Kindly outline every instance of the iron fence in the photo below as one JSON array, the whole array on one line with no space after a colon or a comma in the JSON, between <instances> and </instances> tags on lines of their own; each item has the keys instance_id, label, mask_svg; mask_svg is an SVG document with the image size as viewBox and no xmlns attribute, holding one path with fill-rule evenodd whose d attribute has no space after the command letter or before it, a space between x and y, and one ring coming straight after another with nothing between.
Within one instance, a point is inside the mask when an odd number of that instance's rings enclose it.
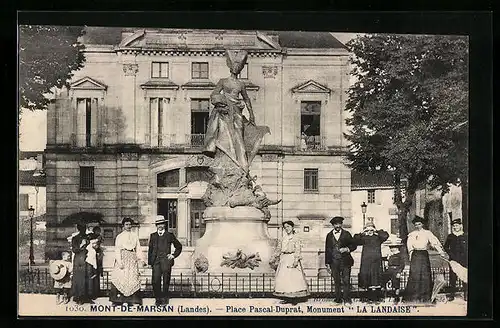
<instances>
[{"instance_id":1,"label":"iron fence","mask_svg":"<svg viewBox=\"0 0 500 328\"><path fill-rule=\"evenodd\" d=\"M271 297L274 290L274 274L265 274L250 273L246 274L176 274L171 276L170 292L172 297L189 298L224 298L239 297L243 298L262 297ZM55 294L54 281L47 268L26 269L19 271L19 293L36 293ZM307 280L311 297L331 297L335 289L334 282L331 277L308 276ZM440 293L448 293L450 285L449 269L432 269L433 281L439 274L446 283ZM106 271L100 278L100 296L107 296L111 286L111 272ZM141 275L143 297L152 297L152 290L151 275ZM358 280L357 275L351 275L351 292L353 298L364 298L365 291L358 287ZM400 277L401 289L404 289L408 280L408 272L404 271ZM394 291L388 284L384 289L385 297L391 297ZM463 283L457 279L457 288L463 291Z\"/></svg>"}]
</instances>

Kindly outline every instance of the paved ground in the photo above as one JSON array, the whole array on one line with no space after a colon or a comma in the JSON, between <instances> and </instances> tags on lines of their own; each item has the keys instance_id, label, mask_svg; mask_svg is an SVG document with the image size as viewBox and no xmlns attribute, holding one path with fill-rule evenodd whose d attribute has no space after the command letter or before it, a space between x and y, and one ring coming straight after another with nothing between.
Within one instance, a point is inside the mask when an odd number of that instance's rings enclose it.
<instances>
[{"instance_id":1,"label":"paved ground","mask_svg":"<svg viewBox=\"0 0 500 328\"><path fill-rule=\"evenodd\" d=\"M144 299L142 307L113 307L107 298L98 298L94 305L78 306L72 302L65 305L56 305L55 295L35 294L19 294L19 315L24 316L97 316L101 317L110 316L241 316L326 316L334 317L339 316L437 316L466 316L466 303L461 297L457 297L453 302L446 302L444 295L439 295L437 305L421 305L395 304L391 302L384 302L377 305L369 305L364 303L356 302L351 305L337 305L330 299L311 299L296 306L280 304L280 300L269 298L243 299L172 299L168 307L155 307L153 298Z\"/></svg>"}]
</instances>

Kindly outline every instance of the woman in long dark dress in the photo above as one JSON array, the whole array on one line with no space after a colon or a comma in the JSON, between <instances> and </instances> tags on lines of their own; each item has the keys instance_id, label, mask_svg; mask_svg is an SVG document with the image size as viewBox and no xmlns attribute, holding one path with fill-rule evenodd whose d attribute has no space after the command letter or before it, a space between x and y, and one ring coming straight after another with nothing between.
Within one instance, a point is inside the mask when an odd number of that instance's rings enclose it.
<instances>
[{"instance_id":1,"label":"woman in long dark dress","mask_svg":"<svg viewBox=\"0 0 500 328\"><path fill-rule=\"evenodd\" d=\"M89 262L87 257L88 253L88 246L90 245L90 241L86 231L86 226L83 224L77 224L77 230L80 232L71 239L72 251L74 255L73 262L73 269L72 292L73 299L77 304L92 303L92 300L96 298L95 289L92 278L96 276L96 270Z\"/></svg>"},{"instance_id":2,"label":"woman in long dark dress","mask_svg":"<svg viewBox=\"0 0 500 328\"><path fill-rule=\"evenodd\" d=\"M403 301L409 302L429 303L431 300L433 285L428 249L432 247L438 251L442 257L447 258L447 254L445 253L441 244L437 237L430 231L423 228L424 219L420 217L416 216L412 221L416 229L408 235L407 246L410 258L410 268L409 277L404 294Z\"/></svg>"},{"instance_id":3,"label":"woman in long dark dress","mask_svg":"<svg viewBox=\"0 0 500 328\"><path fill-rule=\"evenodd\" d=\"M363 246L362 250L360 271L358 277L358 285L359 287L367 290L368 297L368 301L372 302L376 302L380 300L380 294L382 282L382 263L381 244L387 240L389 236L389 234L383 230L376 230L373 223L369 222L365 227L363 233L355 234L353 238L356 244Z\"/></svg>"}]
</instances>

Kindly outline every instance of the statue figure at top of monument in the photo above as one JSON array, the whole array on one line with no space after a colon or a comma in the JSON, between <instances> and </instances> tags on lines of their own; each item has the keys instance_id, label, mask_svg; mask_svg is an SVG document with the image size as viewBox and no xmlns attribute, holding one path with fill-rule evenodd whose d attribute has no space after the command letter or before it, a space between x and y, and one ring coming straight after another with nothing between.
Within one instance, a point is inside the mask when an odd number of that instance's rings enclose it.
<instances>
[{"instance_id":1,"label":"statue figure at top of monument","mask_svg":"<svg viewBox=\"0 0 500 328\"><path fill-rule=\"evenodd\" d=\"M211 95L211 102L214 106L210 114L205 140L204 154L214 159L209 169L212 173L212 177L206 192L203 198L207 206L253 206L262 210L269 217L267 206L279 203L279 201L271 201L262 193L254 192L261 189L250 176L249 167L259 148L264 135L271 132L267 126L256 126L252 105L245 88L245 84L237 78L246 63L248 54L245 50L226 50L227 64L230 70L230 76L219 81ZM249 114L248 119L242 114L246 106Z\"/></svg>"}]
</instances>

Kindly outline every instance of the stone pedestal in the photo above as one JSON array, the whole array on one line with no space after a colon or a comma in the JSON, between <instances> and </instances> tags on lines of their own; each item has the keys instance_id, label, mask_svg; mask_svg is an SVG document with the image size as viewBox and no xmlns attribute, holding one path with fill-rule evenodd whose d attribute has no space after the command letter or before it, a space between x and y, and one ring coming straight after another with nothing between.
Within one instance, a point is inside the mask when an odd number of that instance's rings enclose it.
<instances>
[{"instance_id":1,"label":"stone pedestal","mask_svg":"<svg viewBox=\"0 0 500 328\"><path fill-rule=\"evenodd\" d=\"M253 207L208 207L204 213L204 218L206 225L206 230L204 236L197 241L195 250L192 259L192 264L193 272L200 274L249 274L247 273L257 274L268 273L273 274L274 270L269 266L269 261L274 251L275 245L275 241L269 237L267 223L269 222L264 217L262 212ZM261 260L256 268L233 268L220 265L223 261L223 255L229 253L234 254L240 249L245 256L258 253ZM202 254L208 261L208 270L204 272L198 272L195 267L194 263Z\"/></svg>"}]
</instances>

